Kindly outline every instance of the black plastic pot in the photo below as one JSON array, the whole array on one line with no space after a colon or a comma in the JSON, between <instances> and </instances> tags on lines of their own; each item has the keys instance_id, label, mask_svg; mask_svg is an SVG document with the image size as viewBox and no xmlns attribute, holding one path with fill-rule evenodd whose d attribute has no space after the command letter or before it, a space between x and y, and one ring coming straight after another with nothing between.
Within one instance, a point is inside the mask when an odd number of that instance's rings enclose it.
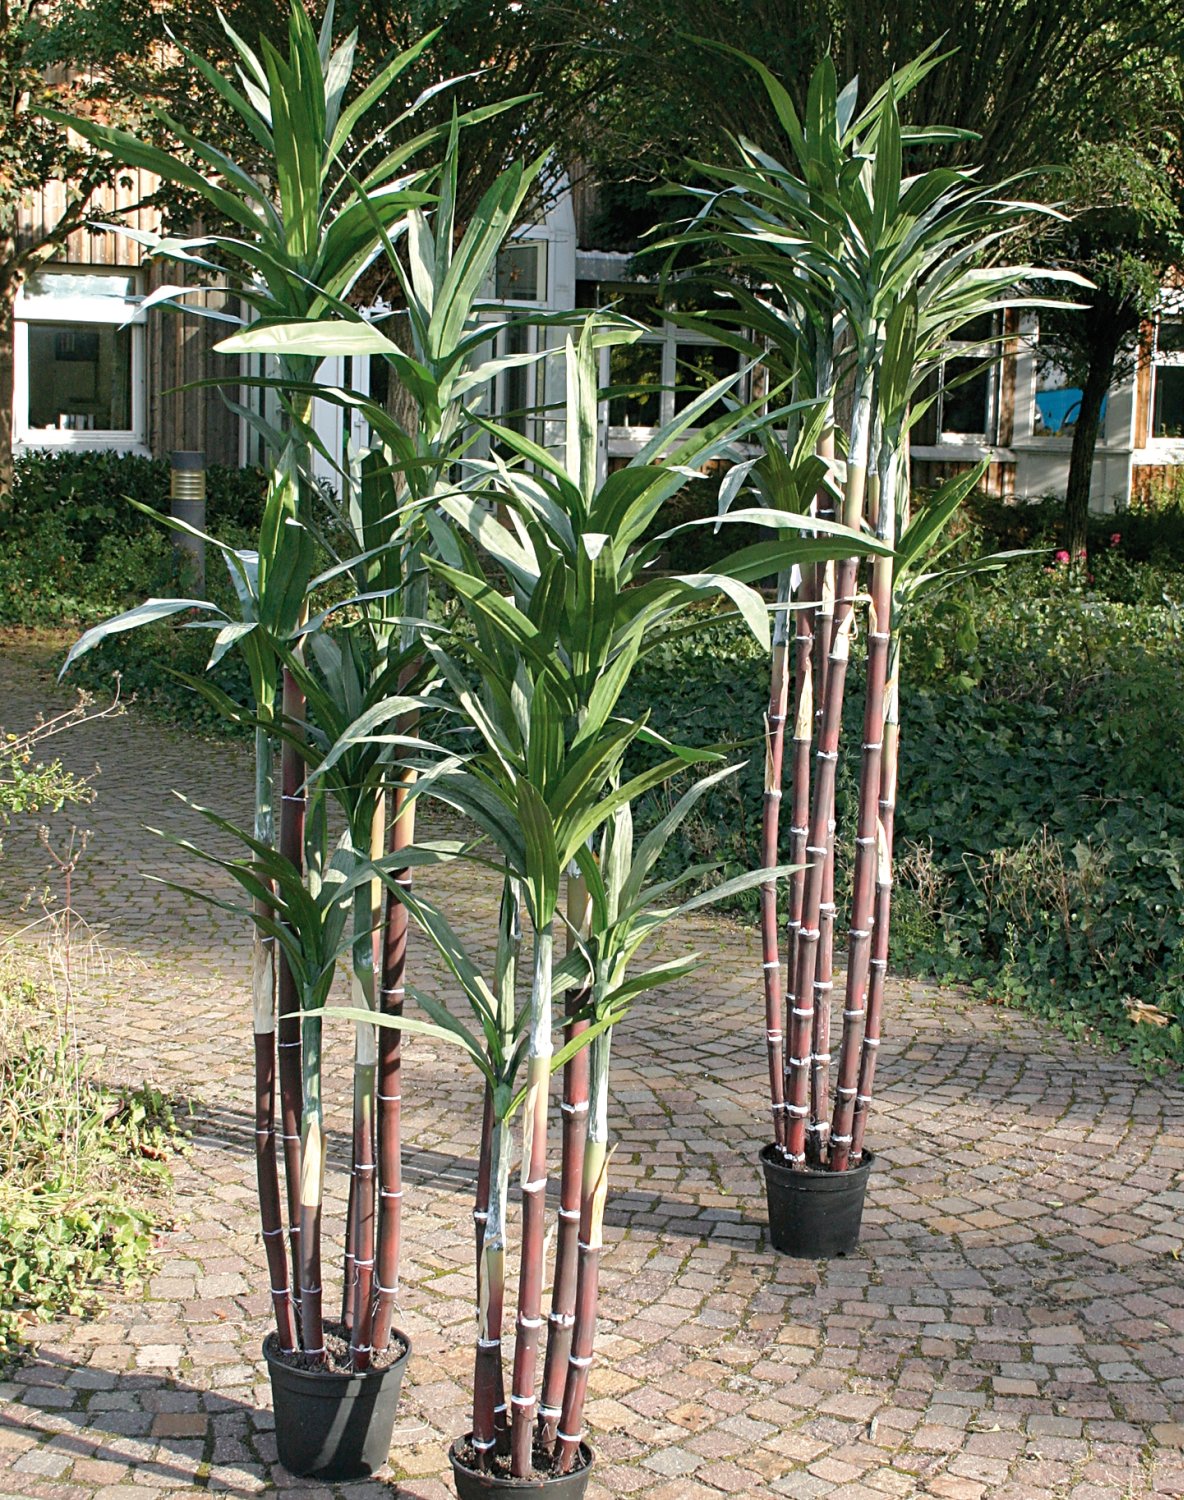
<instances>
[{"instance_id":1,"label":"black plastic pot","mask_svg":"<svg viewBox=\"0 0 1184 1500\"><path fill-rule=\"evenodd\" d=\"M300 1370L282 1362L269 1347L275 1341L270 1335L262 1347L271 1380L279 1461L294 1475L330 1480L348 1480L369 1477L387 1461L402 1379L410 1352L410 1342L400 1334L405 1347L402 1356L385 1368L357 1373Z\"/></svg>"},{"instance_id":2,"label":"black plastic pot","mask_svg":"<svg viewBox=\"0 0 1184 1500\"><path fill-rule=\"evenodd\" d=\"M771 1240L775 1249L791 1257L813 1259L840 1257L854 1250L858 1242L867 1183L875 1155L865 1150L859 1166L841 1173L820 1169L792 1170L772 1145L766 1146L760 1154L765 1175Z\"/></svg>"},{"instance_id":3,"label":"black plastic pot","mask_svg":"<svg viewBox=\"0 0 1184 1500\"><path fill-rule=\"evenodd\" d=\"M461 1461L460 1452L471 1440L467 1437L454 1441L448 1452L459 1500L485 1500L486 1496L545 1493L547 1500L581 1500L587 1487L594 1462L593 1450L585 1443L581 1443L579 1453L583 1462L580 1467L565 1475L537 1475L526 1478L506 1477L472 1469Z\"/></svg>"}]
</instances>

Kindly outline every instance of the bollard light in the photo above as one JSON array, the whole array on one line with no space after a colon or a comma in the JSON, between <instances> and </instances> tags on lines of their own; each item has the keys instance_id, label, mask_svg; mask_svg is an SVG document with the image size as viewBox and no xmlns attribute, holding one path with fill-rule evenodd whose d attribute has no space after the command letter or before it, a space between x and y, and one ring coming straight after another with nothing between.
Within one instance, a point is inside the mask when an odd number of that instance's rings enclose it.
<instances>
[{"instance_id":1,"label":"bollard light","mask_svg":"<svg viewBox=\"0 0 1184 1500\"><path fill-rule=\"evenodd\" d=\"M173 517L204 533L206 525L206 459L203 451L184 450L171 453L170 512ZM201 539L180 531L174 531L174 545L177 553L188 558L192 566L194 587L198 593L203 592L205 583L205 544Z\"/></svg>"}]
</instances>

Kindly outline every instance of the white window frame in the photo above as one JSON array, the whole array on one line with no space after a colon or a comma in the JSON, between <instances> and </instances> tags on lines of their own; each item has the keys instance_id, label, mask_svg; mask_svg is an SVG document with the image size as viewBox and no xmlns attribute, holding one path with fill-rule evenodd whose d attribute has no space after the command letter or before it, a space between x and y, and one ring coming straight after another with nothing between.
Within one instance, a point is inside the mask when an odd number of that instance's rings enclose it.
<instances>
[{"instance_id":1,"label":"white window frame","mask_svg":"<svg viewBox=\"0 0 1184 1500\"><path fill-rule=\"evenodd\" d=\"M948 352L938 369L936 444L943 447L975 445L990 447L996 445L999 427L1000 369L998 345L967 340L951 340L948 345ZM951 360L969 359L985 361L993 356L995 361L983 372L987 378L986 431L963 431L945 427L944 422L945 387L947 366Z\"/></svg>"},{"instance_id":2,"label":"white window frame","mask_svg":"<svg viewBox=\"0 0 1184 1500\"><path fill-rule=\"evenodd\" d=\"M537 247L540 262L536 296L532 298L510 298L497 296L497 266L496 261L485 287L480 317L491 326L492 344L488 359L502 359L509 353L509 323L534 313L544 313L555 310L551 299L552 281L557 269L554 261L557 242L545 225L529 226L506 241L502 251ZM520 370L525 382L525 400L521 407L530 414L524 418L523 435L532 442L546 446L547 413L536 409L546 403L545 358L528 361ZM474 403L479 410L484 409L492 421L501 423L510 406L507 389L514 372L501 370L480 400ZM534 323L524 323L517 326L525 336L526 348L521 352L534 355L547 346L545 329ZM474 456L485 457L488 452L488 438L481 437L472 450Z\"/></svg>"},{"instance_id":3,"label":"white window frame","mask_svg":"<svg viewBox=\"0 0 1184 1500\"><path fill-rule=\"evenodd\" d=\"M672 421L676 414L676 387L679 383L678 350L687 346L706 348L729 348L709 335L696 332L663 318L661 324L649 330L636 342L640 345L661 346L660 384L656 389L659 401L659 421L652 425L609 424L609 401L602 402L601 423L607 435L609 457L631 457L643 450L657 432ZM611 349L601 350L600 383L603 389L611 385ZM751 379L751 373L739 383L735 393L743 399Z\"/></svg>"},{"instance_id":4,"label":"white window frame","mask_svg":"<svg viewBox=\"0 0 1184 1500\"><path fill-rule=\"evenodd\" d=\"M132 267L95 267L63 264L39 269L37 279L63 275L98 278L127 278L134 290L125 298L102 292L41 298L22 287L16 300L14 335L13 446L18 452L33 449L62 449L112 451L148 455L145 325L145 315L141 309L143 276ZM29 424L29 326L36 323L131 326L131 428L126 430L35 428Z\"/></svg>"},{"instance_id":5,"label":"white window frame","mask_svg":"<svg viewBox=\"0 0 1184 1500\"><path fill-rule=\"evenodd\" d=\"M1184 350L1164 352L1160 350L1160 327L1164 321L1177 325L1184 333L1184 303L1174 299L1171 305L1164 305L1155 317L1151 363L1151 380L1147 410L1148 416L1147 446L1158 450L1162 453L1171 450L1178 452L1184 445L1184 433L1176 436L1161 436L1155 433L1155 412L1160 369L1184 369Z\"/></svg>"}]
</instances>

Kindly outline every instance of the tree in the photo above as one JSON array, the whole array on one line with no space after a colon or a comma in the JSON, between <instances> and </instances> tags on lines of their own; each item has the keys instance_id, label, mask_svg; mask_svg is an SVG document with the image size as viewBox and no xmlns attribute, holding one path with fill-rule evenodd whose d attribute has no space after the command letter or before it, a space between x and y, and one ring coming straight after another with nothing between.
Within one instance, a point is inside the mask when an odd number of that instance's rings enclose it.
<instances>
[{"instance_id":1,"label":"tree","mask_svg":"<svg viewBox=\"0 0 1184 1500\"><path fill-rule=\"evenodd\" d=\"M1144 355L1140 331L1155 309L1166 277L1184 256L1184 184L1181 180L1180 119L1166 120L1156 139L1082 146L1069 172L1070 200L1084 205L1047 248L1046 258L1080 271L1096 284L1083 311L1048 311L1041 316L1039 354L1043 366L1056 368L1069 386L1079 386L1083 394L1073 436L1064 514L1065 540L1074 572L1080 572L1087 541L1087 522L1093 464L1106 394L1116 385L1132 376Z\"/></svg>"},{"instance_id":2,"label":"tree","mask_svg":"<svg viewBox=\"0 0 1184 1500\"><path fill-rule=\"evenodd\" d=\"M87 6L54 0L0 0L0 105L6 125L0 137L0 506L11 489L15 310L16 296L27 277L61 251L69 236L95 214L98 193L118 179L122 169L108 159L97 158L66 131L38 116L46 105L86 110L95 98L105 98L107 113L134 114L137 105L130 98L121 103L110 91L110 70L99 64L99 49L109 62L116 33L104 27L98 30L82 22L94 18ZM47 222L29 227L21 224L21 213L32 195L54 180L66 184L65 207Z\"/></svg>"},{"instance_id":3,"label":"tree","mask_svg":"<svg viewBox=\"0 0 1184 1500\"><path fill-rule=\"evenodd\" d=\"M1066 142L1098 139L1099 122L1122 112L1115 75L1137 92L1131 60L1152 64L1178 51L1184 24L1171 0L1090 0L1068 11L1056 0L954 0L939 9L929 0L803 0L788 27L780 0L621 0L614 37L621 87L597 109L597 132L587 145L591 160L614 179L657 180L673 172L687 155L719 157L725 131L762 143L779 138L775 111L753 87L742 60L704 51L699 39L731 45L761 59L797 98L805 99L807 81L821 54L830 52L844 77L858 76L865 96L879 87L892 72L936 42L948 58L919 84L914 96L917 117L974 132L953 155L962 164L981 165L990 175L1066 161Z\"/></svg>"},{"instance_id":4,"label":"tree","mask_svg":"<svg viewBox=\"0 0 1184 1500\"><path fill-rule=\"evenodd\" d=\"M800 101L816 58L829 48L865 91L879 86L894 68L935 42L950 56L921 81L912 98L917 117L973 132L949 158L954 164L979 166L989 178L1037 170L1040 176L1024 195L1060 198L1072 221L1038 249L1045 262L1080 272L1098 285L1084 312L1044 315L1040 340L1068 375L1081 383L1084 397L1072 453L1066 517L1075 553L1082 545L1099 411L1106 391L1131 370L1140 322L1149 314L1165 272L1178 261L1181 186L1179 62L1184 16L1166 0L1091 0L1067 10L1058 0L954 0L939 10L930 0L805 0L789 27L778 0L637 0L619 28L621 88L599 113L595 164L608 186L597 232L608 248L628 248L621 227L638 240L660 214L643 200L646 185L678 170L681 157L717 160L728 132L761 143L777 141L777 122L768 100L753 90L742 59L713 50L707 67L700 38L741 47L764 61ZM929 166L932 152L924 148L910 153L917 167Z\"/></svg>"},{"instance_id":5,"label":"tree","mask_svg":"<svg viewBox=\"0 0 1184 1500\"><path fill-rule=\"evenodd\" d=\"M392 54L405 51L426 34L438 30L438 37L408 71L405 87L376 101L371 132L391 150L412 136L447 123L454 111L491 110L481 129L481 149L466 151L459 165L456 219L461 230L488 186L512 160L530 159L546 149L554 153L539 190L545 195L582 140L590 100L614 90L617 60L608 44L614 9L595 0L524 0L512 5L490 5L487 0L408 0L394 5L375 0L336 0L335 29L359 32L353 75L364 88ZM232 111L212 109L188 54L200 55L217 68L233 67L237 59L216 7L171 0L148 8L128 0L110 0L136 39L124 87L152 100L154 107L226 150L237 160L248 164L259 150ZM220 9L235 30L253 46L258 37L282 48L287 34L288 8L284 0L229 0ZM195 206L181 194L164 201L175 227L185 227ZM361 292L399 299L393 278L379 286L365 284ZM413 118L401 118L416 97L423 99ZM305 2L318 25L324 5ZM494 112L510 97L518 101L512 111ZM165 128L159 138L175 150L175 140ZM180 46L161 46L172 36Z\"/></svg>"}]
</instances>

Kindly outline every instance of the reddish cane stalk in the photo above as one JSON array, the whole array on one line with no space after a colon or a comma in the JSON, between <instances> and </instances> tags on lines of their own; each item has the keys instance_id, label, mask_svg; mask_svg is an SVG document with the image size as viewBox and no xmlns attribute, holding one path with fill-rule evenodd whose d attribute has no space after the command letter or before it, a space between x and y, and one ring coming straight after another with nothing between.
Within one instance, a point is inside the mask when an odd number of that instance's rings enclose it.
<instances>
[{"instance_id":1,"label":"reddish cane stalk","mask_svg":"<svg viewBox=\"0 0 1184 1500\"><path fill-rule=\"evenodd\" d=\"M772 651L769 704L765 724L765 782L762 821L762 865L772 869L778 862L780 812L782 796L782 774L789 685L788 635L791 575L785 571L778 578L777 606ZM762 966L766 1013L766 1037L774 1138L779 1145L784 1139L784 1047L782 977L778 924L776 882L771 880L760 888L760 914L762 945Z\"/></svg>"},{"instance_id":2,"label":"reddish cane stalk","mask_svg":"<svg viewBox=\"0 0 1184 1500\"><path fill-rule=\"evenodd\" d=\"M401 1029L380 1027L377 1095L379 1191L380 1210L376 1272L377 1296L372 1342L376 1353L387 1349L398 1291L403 1186L401 1156ZM402 1014L405 992L408 931L408 911L393 893L388 893L383 928L379 1010L394 1017ZM393 855L414 843L415 804L410 798L415 772L403 771L395 785L388 848ZM411 886L410 869L395 869L393 879L401 889ZM399 733L410 733L416 720L409 718L400 724ZM408 675L405 671L400 687L404 686Z\"/></svg>"},{"instance_id":3,"label":"reddish cane stalk","mask_svg":"<svg viewBox=\"0 0 1184 1500\"><path fill-rule=\"evenodd\" d=\"M293 1353L297 1346L297 1333L289 1279L288 1263L283 1243L284 1230L278 1176L275 1134L275 1096L276 1064L272 938L257 938L254 950L253 988L256 1012L255 1045L255 1072L256 1094L255 1129L256 1169L262 1230L280 1350ZM271 909L257 900L255 909L263 915Z\"/></svg>"},{"instance_id":4,"label":"reddish cane stalk","mask_svg":"<svg viewBox=\"0 0 1184 1500\"><path fill-rule=\"evenodd\" d=\"M375 1157L376 1093L378 1066L377 1027L360 1024L356 1031L352 1149L355 1172L353 1266L355 1281L350 1332L351 1368L361 1372L371 1365L373 1328L377 1206L376 1201L377 1162ZM355 894L354 983L357 1004L371 1012L376 1011L376 954L382 906L379 882L372 879L368 887L362 887ZM373 799L369 823L369 855L374 862L381 858L384 833L385 798L380 794Z\"/></svg>"},{"instance_id":5,"label":"reddish cane stalk","mask_svg":"<svg viewBox=\"0 0 1184 1500\"><path fill-rule=\"evenodd\" d=\"M304 1350L311 1354L324 1355L320 1242L321 1202L302 1202L300 1227L301 1241L301 1319ZM319 1135L314 1140L305 1143L305 1160L302 1164L305 1178L319 1180L318 1171L319 1158L323 1143ZM316 1160L309 1160L310 1154L315 1154Z\"/></svg>"},{"instance_id":6,"label":"reddish cane stalk","mask_svg":"<svg viewBox=\"0 0 1184 1500\"><path fill-rule=\"evenodd\" d=\"M826 849L822 896L819 912L819 934L817 968L812 997L811 1008L810 1100L807 1137L808 1157L813 1164L819 1162L825 1154L828 1110L830 1013L833 988L833 936L835 919L834 880L835 824L834 790L832 785L825 843ZM814 670L818 685L817 710L819 735L821 725L834 631L835 603L835 568L833 562L818 566L820 602L817 618ZM832 433L826 440L825 456L833 459L834 441ZM820 509L818 514L830 520L834 517L833 504Z\"/></svg>"},{"instance_id":7,"label":"reddish cane stalk","mask_svg":"<svg viewBox=\"0 0 1184 1500\"><path fill-rule=\"evenodd\" d=\"M523 1107L522 1210L521 1255L511 1398L511 1473L514 1478L529 1478L533 1471L533 1445L536 1413L535 1374L540 1328L545 1252L545 1199L547 1180L548 1094L552 1048L550 1026L553 939L550 927L539 927L534 933L534 965L531 1002L532 1027L528 1060L527 1093Z\"/></svg>"},{"instance_id":8,"label":"reddish cane stalk","mask_svg":"<svg viewBox=\"0 0 1184 1500\"><path fill-rule=\"evenodd\" d=\"M834 624L827 660L807 851L810 862L805 887L794 990L797 1002L791 1017L787 1071L787 1157L793 1165L805 1167L809 1089L814 1036L814 986L818 973L821 914L825 894L827 859L834 817L835 781L850 637L854 621L854 597L859 559L851 557L840 562L836 575ZM861 523L866 480L867 425L870 416L871 380L865 376L856 404L844 502L844 523L856 530Z\"/></svg>"},{"instance_id":9,"label":"reddish cane stalk","mask_svg":"<svg viewBox=\"0 0 1184 1500\"><path fill-rule=\"evenodd\" d=\"M810 1108L807 1143L809 1160L815 1166L825 1158L829 1129L828 1112L831 1016L831 1003L833 991L833 938L836 915L834 875L835 859L835 823L833 805L828 827L822 902L820 907L818 964L814 992L811 1045Z\"/></svg>"},{"instance_id":10,"label":"reddish cane stalk","mask_svg":"<svg viewBox=\"0 0 1184 1500\"><path fill-rule=\"evenodd\" d=\"M851 1158L857 1165L862 1157L864 1136L871 1103L876 1065L881 1037L883 999L888 961L891 900L893 880L893 846L899 736L898 665L898 642L893 640L890 649L879 801L876 902L866 1019L852 1129Z\"/></svg>"},{"instance_id":11,"label":"reddish cane stalk","mask_svg":"<svg viewBox=\"0 0 1184 1500\"><path fill-rule=\"evenodd\" d=\"M867 653L867 678L856 846L844 1010L844 1024L831 1137L831 1170L842 1171L848 1166L852 1139L851 1133L860 1064L860 1047L866 1014L866 994L871 950L877 864L878 806L881 784L885 693L889 645L888 627L891 605L891 559L877 558L874 566Z\"/></svg>"},{"instance_id":12,"label":"reddish cane stalk","mask_svg":"<svg viewBox=\"0 0 1184 1500\"><path fill-rule=\"evenodd\" d=\"M345 1224L345 1237L343 1267L341 1324L347 1333L352 1331L353 1323L354 1298L356 1285L355 1258L355 1246L357 1237L356 1218L357 1213L356 1192L357 1164L354 1139L351 1132L351 1156Z\"/></svg>"},{"instance_id":13,"label":"reddish cane stalk","mask_svg":"<svg viewBox=\"0 0 1184 1500\"><path fill-rule=\"evenodd\" d=\"M300 1205L302 1081L302 1058L298 992L282 949L277 954L276 981L279 1016L278 1035L279 1076L281 1107L281 1136L283 1141L293 1290L298 1298L301 1294L301 1214ZM278 844L280 854L297 870L303 869L306 798L301 788L304 780L304 766L296 747L285 737L281 752L281 797ZM304 697L286 667L283 672L282 709L286 723L303 718Z\"/></svg>"},{"instance_id":14,"label":"reddish cane stalk","mask_svg":"<svg viewBox=\"0 0 1184 1500\"><path fill-rule=\"evenodd\" d=\"M578 1268L575 1318L553 1469L560 1474L569 1472L578 1454L582 1436L583 1413L592 1361L597 1318L600 1256L603 1246L603 1221L607 1189L607 1087L611 1032L605 1032L591 1044L591 1104L581 1189Z\"/></svg>"},{"instance_id":15,"label":"reddish cane stalk","mask_svg":"<svg viewBox=\"0 0 1184 1500\"><path fill-rule=\"evenodd\" d=\"M578 1247L583 1164L588 1128L590 1071L587 1045L571 1055L564 1067L562 1163L554 1278L539 1415L539 1434L544 1445L550 1450L555 1441L572 1342L578 1281ZM589 1021L576 1015L587 999L585 991L569 991L565 1042L570 1042L588 1029Z\"/></svg>"},{"instance_id":16,"label":"reddish cane stalk","mask_svg":"<svg viewBox=\"0 0 1184 1500\"><path fill-rule=\"evenodd\" d=\"M811 781L811 753L814 719L814 623L822 568L810 568L800 584L809 597L795 612L794 717L793 753L791 779L791 816L789 860L794 869L790 877L787 929L787 1008L791 1017L796 1005L796 977L798 945L805 888ZM781 1107L778 1113L777 1143L784 1148L786 1136L784 1045L783 1046L783 1077L780 1091Z\"/></svg>"}]
</instances>

